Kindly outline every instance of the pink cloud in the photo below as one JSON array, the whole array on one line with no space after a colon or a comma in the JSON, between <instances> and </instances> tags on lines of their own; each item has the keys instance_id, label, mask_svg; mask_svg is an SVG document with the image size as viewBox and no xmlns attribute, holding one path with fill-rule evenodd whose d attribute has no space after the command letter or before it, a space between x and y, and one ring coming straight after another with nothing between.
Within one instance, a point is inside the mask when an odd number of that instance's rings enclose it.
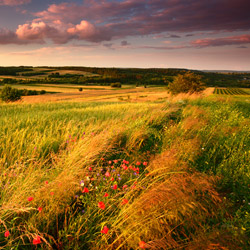
<instances>
[{"instance_id":1,"label":"pink cloud","mask_svg":"<svg viewBox=\"0 0 250 250\"><path fill-rule=\"evenodd\" d=\"M21 5L26 4L31 2L33 0L0 0L0 5L13 6Z\"/></svg>"},{"instance_id":2,"label":"pink cloud","mask_svg":"<svg viewBox=\"0 0 250 250\"><path fill-rule=\"evenodd\" d=\"M220 38L210 39L212 38L200 39L196 40L191 42L191 45L195 47L201 47L199 48L215 46L235 45L249 44L250 42L250 35L248 35L244 34L246 35L236 36L226 37Z\"/></svg>"}]
</instances>

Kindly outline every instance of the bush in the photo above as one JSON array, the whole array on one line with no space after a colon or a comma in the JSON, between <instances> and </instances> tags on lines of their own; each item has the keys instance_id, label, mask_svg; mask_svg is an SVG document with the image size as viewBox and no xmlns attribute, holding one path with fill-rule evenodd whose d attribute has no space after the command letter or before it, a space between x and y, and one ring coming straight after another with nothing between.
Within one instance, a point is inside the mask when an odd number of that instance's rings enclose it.
<instances>
[{"instance_id":1,"label":"bush","mask_svg":"<svg viewBox=\"0 0 250 250\"><path fill-rule=\"evenodd\" d=\"M120 82L114 82L116 83L112 83L109 85L113 88L121 88L121 86L122 86Z\"/></svg>"},{"instance_id":2,"label":"bush","mask_svg":"<svg viewBox=\"0 0 250 250\"><path fill-rule=\"evenodd\" d=\"M41 90L40 93L41 95L46 94L46 90Z\"/></svg>"},{"instance_id":3,"label":"bush","mask_svg":"<svg viewBox=\"0 0 250 250\"><path fill-rule=\"evenodd\" d=\"M8 102L13 102L21 99L21 92L18 90L11 87L7 85L5 85L1 92L0 97L3 100L1 101Z\"/></svg>"},{"instance_id":4,"label":"bush","mask_svg":"<svg viewBox=\"0 0 250 250\"><path fill-rule=\"evenodd\" d=\"M180 74L175 77L173 82L169 83L168 88L169 90L172 94L185 93L191 92L189 93L199 92L205 89L205 85L201 80L201 76L195 74L191 72L187 72L183 75Z\"/></svg>"},{"instance_id":5,"label":"bush","mask_svg":"<svg viewBox=\"0 0 250 250\"><path fill-rule=\"evenodd\" d=\"M82 89L80 86L79 91L82 92L83 88Z\"/></svg>"}]
</instances>

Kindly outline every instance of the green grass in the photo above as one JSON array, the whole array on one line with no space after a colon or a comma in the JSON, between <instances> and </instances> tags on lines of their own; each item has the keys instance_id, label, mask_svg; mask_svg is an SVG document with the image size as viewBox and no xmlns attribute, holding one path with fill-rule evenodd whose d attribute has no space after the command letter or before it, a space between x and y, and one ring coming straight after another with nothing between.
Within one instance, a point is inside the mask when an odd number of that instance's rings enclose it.
<instances>
[{"instance_id":1,"label":"green grass","mask_svg":"<svg viewBox=\"0 0 250 250\"><path fill-rule=\"evenodd\" d=\"M212 249L213 245L220 249L248 249L250 232L250 198L249 193L250 181L250 129L249 124L250 106L247 97L218 98L214 96L209 98L174 102L164 101L158 103L85 103L7 104L0 104L0 188L0 249L34 249L33 240L38 234L41 239L37 249L139 249L139 243L143 241L148 249L178 249L182 248L201 249ZM110 229L107 234L101 233L105 225ZM104 202L105 210L98 207L98 202ZM10 237L3 236L6 231L10 231ZM84 188L88 188L89 193L83 193ZM33 201L28 201L28 197L33 197ZM103 197L106 192L109 196ZM42 211L37 211L40 206Z\"/></svg>"}]
</instances>

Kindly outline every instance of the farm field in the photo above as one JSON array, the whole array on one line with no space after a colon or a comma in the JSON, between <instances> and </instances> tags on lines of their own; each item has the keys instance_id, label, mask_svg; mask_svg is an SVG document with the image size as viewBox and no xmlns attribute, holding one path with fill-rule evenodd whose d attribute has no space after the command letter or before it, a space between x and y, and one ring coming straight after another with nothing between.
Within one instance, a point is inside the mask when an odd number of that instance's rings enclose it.
<instances>
[{"instance_id":1,"label":"farm field","mask_svg":"<svg viewBox=\"0 0 250 250\"><path fill-rule=\"evenodd\" d=\"M32 96L23 98L22 102L11 104L0 104L0 173L0 249L243 249L249 249L250 223L250 164L250 105L248 95L224 97L209 94L213 93L213 88L207 90L207 94L189 96L184 94L172 98L160 88L138 88L113 90L109 89L94 91L61 93L44 96L61 96L57 99L45 100L29 100Z\"/></svg>"},{"instance_id":2,"label":"farm field","mask_svg":"<svg viewBox=\"0 0 250 250\"><path fill-rule=\"evenodd\" d=\"M223 95L246 95L250 94L248 89L234 88L215 88L214 93L214 94Z\"/></svg>"}]
</instances>

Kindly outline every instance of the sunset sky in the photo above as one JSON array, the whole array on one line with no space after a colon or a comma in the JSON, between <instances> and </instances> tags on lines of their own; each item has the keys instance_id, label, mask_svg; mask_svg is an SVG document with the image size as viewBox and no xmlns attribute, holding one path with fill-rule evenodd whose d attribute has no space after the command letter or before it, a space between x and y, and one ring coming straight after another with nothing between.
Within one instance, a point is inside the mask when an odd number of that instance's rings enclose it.
<instances>
[{"instance_id":1,"label":"sunset sky","mask_svg":"<svg viewBox=\"0 0 250 250\"><path fill-rule=\"evenodd\" d=\"M55 0L0 0L0 66L17 66L21 65L38 66L72 66L121 67L187 68L192 69L223 70L250 70L250 0L244 0L111 0L71 0L67 1Z\"/></svg>"}]
</instances>

